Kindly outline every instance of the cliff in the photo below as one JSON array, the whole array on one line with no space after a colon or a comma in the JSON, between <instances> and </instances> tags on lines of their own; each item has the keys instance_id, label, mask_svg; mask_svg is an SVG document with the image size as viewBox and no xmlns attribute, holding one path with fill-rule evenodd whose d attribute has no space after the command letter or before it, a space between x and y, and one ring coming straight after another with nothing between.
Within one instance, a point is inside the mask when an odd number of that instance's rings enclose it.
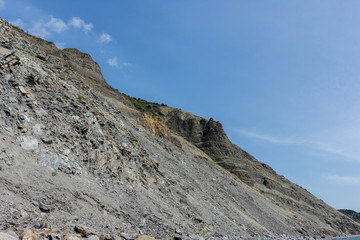
<instances>
[{"instance_id":1,"label":"cliff","mask_svg":"<svg viewBox=\"0 0 360 240\"><path fill-rule=\"evenodd\" d=\"M145 113L129 98L108 85L102 75L99 65L92 60L91 56L74 49L59 50L51 43L27 34L0 19L0 180L1 184L0 205L0 229L11 235L55 239L96 236L100 239L138 238L147 235L156 237L183 236L243 236L269 235L360 234L360 224L340 213L302 188L279 175L267 165L260 162L229 140L221 124L212 119L208 120L180 110L148 103L150 111Z\"/></svg>"}]
</instances>

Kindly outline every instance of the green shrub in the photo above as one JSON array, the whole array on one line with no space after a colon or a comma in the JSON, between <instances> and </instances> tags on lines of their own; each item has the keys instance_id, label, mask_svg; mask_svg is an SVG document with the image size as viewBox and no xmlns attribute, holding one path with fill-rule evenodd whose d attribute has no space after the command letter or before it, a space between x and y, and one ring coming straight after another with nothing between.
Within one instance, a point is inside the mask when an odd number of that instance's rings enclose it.
<instances>
[{"instance_id":1,"label":"green shrub","mask_svg":"<svg viewBox=\"0 0 360 240\"><path fill-rule=\"evenodd\" d=\"M3 169L0 165L0 171L4 170Z\"/></svg>"},{"instance_id":2,"label":"green shrub","mask_svg":"<svg viewBox=\"0 0 360 240\"><path fill-rule=\"evenodd\" d=\"M22 32L24 31L18 27L14 25L11 25L12 28Z\"/></svg>"},{"instance_id":3,"label":"green shrub","mask_svg":"<svg viewBox=\"0 0 360 240\"><path fill-rule=\"evenodd\" d=\"M133 104L135 108L142 112L147 112L159 115L162 115L160 106L166 106L165 104L161 104L161 105L157 103L149 102L140 98L137 98L131 97L123 93L122 94L123 96Z\"/></svg>"},{"instance_id":4,"label":"green shrub","mask_svg":"<svg viewBox=\"0 0 360 240\"><path fill-rule=\"evenodd\" d=\"M52 172L52 176L56 176L57 174L57 172Z\"/></svg>"}]
</instances>

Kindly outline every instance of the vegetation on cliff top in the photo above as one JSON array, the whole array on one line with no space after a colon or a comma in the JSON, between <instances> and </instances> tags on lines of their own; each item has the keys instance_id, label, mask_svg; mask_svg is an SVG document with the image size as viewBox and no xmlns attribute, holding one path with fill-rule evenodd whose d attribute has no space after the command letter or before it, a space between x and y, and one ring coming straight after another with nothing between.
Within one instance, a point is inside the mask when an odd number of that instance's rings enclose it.
<instances>
[{"instance_id":1,"label":"vegetation on cliff top","mask_svg":"<svg viewBox=\"0 0 360 240\"><path fill-rule=\"evenodd\" d=\"M139 98L131 97L123 93L121 93L124 97L132 103L139 111L144 112L150 113L158 115L163 115L160 108L162 106L168 106L164 104L155 103L146 101L146 100Z\"/></svg>"},{"instance_id":2,"label":"vegetation on cliff top","mask_svg":"<svg viewBox=\"0 0 360 240\"><path fill-rule=\"evenodd\" d=\"M341 209L337 210L344 214L358 222L360 222L360 213L352 210L346 209Z\"/></svg>"}]
</instances>

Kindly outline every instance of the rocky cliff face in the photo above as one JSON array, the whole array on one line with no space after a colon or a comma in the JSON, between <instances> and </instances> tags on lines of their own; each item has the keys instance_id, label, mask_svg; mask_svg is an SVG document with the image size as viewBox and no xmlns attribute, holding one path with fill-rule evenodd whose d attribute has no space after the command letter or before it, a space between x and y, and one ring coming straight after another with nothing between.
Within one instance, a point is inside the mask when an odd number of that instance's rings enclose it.
<instances>
[{"instance_id":1,"label":"rocky cliff face","mask_svg":"<svg viewBox=\"0 0 360 240\"><path fill-rule=\"evenodd\" d=\"M327 205L303 189L277 174L268 166L256 160L248 153L231 143L219 122L204 119L185 112L167 107L161 107L161 116L141 113L122 95L108 85L102 76L99 66L89 56L74 49L58 50L53 44L29 35L11 26L0 18L0 183L0 229L6 232L7 236L37 237L43 239L78 239L82 238L105 239L136 238L145 235L164 237L193 234L199 236L247 236L260 235L355 234L360 233L360 225Z\"/></svg>"},{"instance_id":2,"label":"rocky cliff face","mask_svg":"<svg viewBox=\"0 0 360 240\"><path fill-rule=\"evenodd\" d=\"M207 120L189 113L176 109L164 111L166 124L174 131L210 156L217 164L234 175L244 183L261 194L269 201L279 206L288 211L294 220L293 225L300 234L307 234L309 228L322 225L323 222L337 229L344 229L342 222L336 219L337 211L315 197L307 191L299 186L291 182L282 176L278 175L271 167L258 161L248 153L234 144L228 139L220 122L215 122L213 119ZM312 216L310 222L305 223L309 216Z\"/></svg>"}]
</instances>

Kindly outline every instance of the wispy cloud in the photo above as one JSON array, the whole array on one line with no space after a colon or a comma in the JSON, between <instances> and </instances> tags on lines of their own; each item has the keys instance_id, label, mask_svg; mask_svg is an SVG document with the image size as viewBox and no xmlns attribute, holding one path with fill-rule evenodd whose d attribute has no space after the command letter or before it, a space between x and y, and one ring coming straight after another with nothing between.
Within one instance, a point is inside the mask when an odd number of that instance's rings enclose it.
<instances>
[{"instance_id":1,"label":"wispy cloud","mask_svg":"<svg viewBox=\"0 0 360 240\"><path fill-rule=\"evenodd\" d=\"M296 144L297 145L301 143L291 138L285 138L277 136L272 136L255 132L253 132L241 129L235 129L235 132L239 134L258 139L266 141L272 143L279 144L292 145Z\"/></svg>"},{"instance_id":2,"label":"wispy cloud","mask_svg":"<svg viewBox=\"0 0 360 240\"><path fill-rule=\"evenodd\" d=\"M112 67L118 67L118 62L117 57L113 57L115 58L111 58L107 60L107 63Z\"/></svg>"},{"instance_id":3,"label":"wispy cloud","mask_svg":"<svg viewBox=\"0 0 360 240\"><path fill-rule=\"evenodd\" d=\"M54 35L63 33L68 31L72 29L78 29L83 31L86 33L90 32L94 28L93 24L85 22L84 20L77 16L75 16L66 21L63 19L49 15L36 20L30 21L29 20L25 21L20 18L9 22L27 31L31 34L46 39ZM110 66L120 70L131 67L133 65L129 62L125 62L119 61L117 57L112 57L114 58L110 58L105 62ZM108 33L103 32L94 40L101 43L108 43L113 41L113 37ZM55 45L60 49L64 49L65 43L60 41L55 41ZM4 0L0 0L0 4L4 2Z\"/></svg>"},{"instance_id":4,"label":"wispy cloud","mask_svg":"<svg viewBox=\"0 0 360 240\"><path fill-rule=\"evenodd\" d=\"M5 0L0 0L0 8L3 8L5 5Z\"/></svg>"},{"instance_id":5,"label":"wispy cloud","mask_svg":"<svg viewBox=\"0 0 360 240\"><path fill-rule=\"evenodd\" d=\"M25 29L27 25L26 25L22 19L18 18L18 19L11 21L8 22L11 23L11 24L23 29Z\"/></svg>"},{"instance_id":6,"label":"wispy cloud","mask_svg":"<svg viewBox=\"0 0 360 240\"><path fill-rule=\"evenodd\" d=\"M125 61L122 65L125 67L132 67L133 66L132 63L126 62Z\"/></svg>"},{"instance_id":7,"label":"wispy cloud","mask_svg":"<svg viewBox=\"0 0 360 240\"><path fill-rule=\"evenodd\" d=\"M102 33L99 38L99 42L103 43L107 43L112 41L112 39L111 35L110 35L106 33Z\"/></svg>"},{"instance_id":8,"label":"wispy cloud","mask_svg":"<svg viewBox=\"0 0 360 240\"><path fill-rule=\"evenodd\" d=\"M42 38L46 38L50 36L51 34L51 33L43 22L39 22L33 22L31 23L31 27L28 29L29 33L38 37Z\"/></svg>"},{"instance_id":9,"label":"wispy cloud","mask_svg":"<svg viewBox=\"0 0 360 240\"><path fill-rule=\"evenodd\" d=\"M60 49L64 49L65 45L65 43L63 42L55 42L56 47Z\"/></svg>"},{"instance_id":10,"label":"wispy cloud","mask_svg":"<svg viewBox=\"0 0 360 240\"><path fill-rule=\"evenodd\" d=\"M132 64L128 62L124 62L120 64L119 63L117 57L112 57L114 58L111 58L106 61L109 66L114 67L120 70L121 70L127 67L131 67L132 65Z\"/></svg>"},{"instance_id":11,"label":"wispy cloud","mask_svg":"<svg viewBox=\"0 0 360 240\"><path fill-rule=\"evenodd\" d=\"M68 25L61 19L57 18L55 18L51 16L50 21L45 24L47 25L44 25L50 29L55 32L60 33L68 29Z\"/></svg>"},{"instance_id":12,"label":"wispy cloud","mask_svg":"<svg viewBox=\"0 0 360 240\"><path fill-rule=\"evenodd\" d=\"M346 176L330 175L324 175L324 178L328 180L340 183L353 184L359 184L360 182L360 177L350 176Z\"/></svg>"},{"instance_id":13,"label":"wispy cloud","mask_svg":"<svg viewBox=\"0 0 360 240\"><path fill-rule=\"evenodd\" d=\"M69 25L73 26L74 27L79 29L83 29L86 33L92 30L93 28L93 24L89 23L84 23L86 22L79 17L72 17L70 21L69 20Z\"/></svg>"},{"instance_id":14,"label":"wispy cloud","mask_svg":"<svg viewBox=\"0 0 360 240\"><path fill-rule=\"evenodd\" d=\"M87 33L93 29L93 25L89 23L85 23L80 17L74 17L69 21L67 22L60 18L56 18L50 15L46 20L39 20L33 21L27 24L21 18L15 19L17 20L10 21L10 23L28 31L31 34L42 38L46 38L55 33L62 33L66 31L71 27L76 29L80 29Z\"/></svg>"},{"instance_id":15,"label":"wispy cloud","mask_svg":"<svg viewBox=\"0 0 360 240\"><path fill-rule=\"evenodd\" d=\"M342 160L349 161L360 161L360 159L355 155L350 154L346 151L330 143L310 140L297 137L298 138L288 137L274 136L261 133L257 132L240 129L233 129L234 132L243 136L257 139L271 143L275 144L286 145L292 145L304 147L314 150L323 152L341 157Z\"/></svg>"}]
</instances>

